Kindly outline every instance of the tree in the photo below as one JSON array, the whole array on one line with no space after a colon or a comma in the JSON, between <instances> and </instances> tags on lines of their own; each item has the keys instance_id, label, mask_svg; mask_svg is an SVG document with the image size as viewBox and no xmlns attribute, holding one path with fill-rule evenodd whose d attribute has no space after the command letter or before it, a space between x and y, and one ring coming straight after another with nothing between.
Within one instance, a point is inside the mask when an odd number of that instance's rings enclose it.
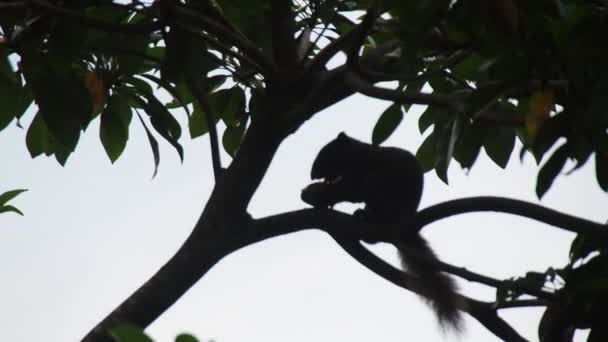
<instances>
[{"instance_id":1,"label":"tree","mask_svg":"<svg viewBox=\"0 0 608 342\"><path fill-rule=\"evenodd\" d=\"M163 268L85 337L88 342L108 340L107 329L124 322L146 328L223 257L240 248L262 240L308 228L318 228L330 233L356 260L398 285L414 291L417 284L358 244L358 237L403 227L369 226L342 212L305 209L253 220L246 211L280 144L317 113L357 92L393 102L373 128L372 141L380 145L396 128L413 103L428 106L419 121L421 132L433 127L416 154L423 166L447 182L447 170L453 158L466 170L473 166L481 148L504 169L518 139L523 145L520 155L531 153L539 164L545 159L538 176L536 191L541 198L570 159L578 169L594 155L598 185L607 191L606 116L602 109L605 90L605 53L596 40L606 28L605 5L601 1L584 3L574 1L522 3L513 1L418 1L263 1L254 3L173 1L115 3L111 1L34 1L11 1L0 4L0 44L3 99L0 115L0 129L19 120L34 100L38 110L27 131L26 143L31 156L54 156L63 166L76 147L83 130L100 115L100 139L111 162L116 161L125 148L133 112L146 130L157 168L160 158L157 135L170 144L183 160L182 128L170 109L182 107L188 115L189 134L194 138L209 133L215 177L215 188L189 238ZM515 342L524 339L496 314L499 308L538 305L547 307L539 329L541 341L570 340L575 329L592 328L589 340L601 340L607 333L601 324L600 311L606 301L605 226L524 202L495 197L454 200L424 209L408 229L419 229L441 218L474 211L501 211L532 218L579 234L571 249L571 264L565 268L508 280L498 280L441 262L443 271L498 288L497 302L487 303L466 297L466 311L498 337ZM220 121L226 126L221 144L234 158L224 170L220 158L217 125ZM173 98L170 102L158 98L151 85L159 86ZM551 290L546 287L560 280L565 284ZM534 300L518 300L521 294L533 295ZM375 84L393 80L392 88Z\"/></svg>"}]
</instances>

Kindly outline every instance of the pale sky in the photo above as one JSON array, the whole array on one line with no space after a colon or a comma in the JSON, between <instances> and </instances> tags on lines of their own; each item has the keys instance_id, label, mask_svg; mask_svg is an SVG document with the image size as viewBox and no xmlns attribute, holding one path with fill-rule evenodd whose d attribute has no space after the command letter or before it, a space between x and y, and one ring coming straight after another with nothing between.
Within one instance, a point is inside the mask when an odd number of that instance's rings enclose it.
<instances>
[{"instance_id":1,"label":"pale sky","mask_svg":"<svg viewBox=\"0 0 608 342\"><path fill-rule=\"evenodd\" d=\"M0 148L4 162L0 172L0 193L17 187L30 189L12 202L26 215L0 214L0 341L76 341L156 271L175 252L194 225L213 186L208 138L181 138L187 152L183 166L172 147L161 141L161 163L157 177L152 180L153 166L149 145L138 121L133 119L127 150L115 165L111 165L99 142L98 119L89 128L64 169L51 157L30 158L25 145L25 132L14 125L0 133ZM466 318L466 331L460 338L440 333L431 311L414 295L383 280L347 256L328 236L314 230L274 239L243 249L225 258L147 330L158 341L170 341L181 332L191 332L202 340L214 339L219 342L348 341L490 341L497 340L474 320ZM506 214L466 214L428 226L423 232L443 260L499 279L565 265L572 234L542 224ZM369 142L373 125L388 103L357 96L324 111L284 142L249 208L255 218L304 207L298 196L308 181L310 166L319 148L342 131ZM529 154L522 165L515 154L504 171L482 154L469 175L454 162L449 170L450 186L443 185L434 174L426 174L422 207L464 196L494 195L537 201L534 192L537 167ZM604 223L608 197L596 184L592 160L578 172L559 177L540 204ZM535 342L540 309L512 309L501 312L523 335ZM416 124L417 115L411 113L386 144L414 150L422 143ZM492 299L493 289L460 281L464 293L479 299ZM395 261L394 250L388 245L376 249L386 260ZM30 113L22 122L26 128L31 120Z\"/></svg>"}]
</instances>

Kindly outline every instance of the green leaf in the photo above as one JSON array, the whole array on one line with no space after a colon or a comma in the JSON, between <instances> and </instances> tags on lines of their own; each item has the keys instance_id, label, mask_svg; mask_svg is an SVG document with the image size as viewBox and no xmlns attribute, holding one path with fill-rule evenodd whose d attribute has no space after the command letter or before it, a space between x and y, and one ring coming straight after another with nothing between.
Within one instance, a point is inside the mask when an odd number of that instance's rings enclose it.
<instances>
[{"instance_id":1,"label":"green leaf","mask_svg":"<svg viewBox=\"0 0 608 342\"><path fill-rule=\"evenodd\" d=\"M7 205L5 206L1 206L0 209L0 213L9 212L13 212L18 214L22 216L24 216L24 215L20 210L15 207L11 205Z\"/></svg>"},{"instance_id":2,"label":"green leaf","mask_svg":"<svg viewBox=\"0 0 608 342\"><path fill-rule=\"evenodd\" d=\"M419 118L418 122L420 133L423 134L427 129L433 125L440 124L444 124L452 120L453 120L454 116L446 113L444 109L438 106L428 106Z\"/></svg>"},{"instance_id":3,"label":"green leaf","mask_svg":"<svg viewBox=\"0 0 608 342\"><path fill-rule=\"evenodd\" d=\"M568 152L567 145L565 144L558 148L540 170L537 178L536 193L539 199L546 193L551 186L555 178L561 171L568 157Z\"/></svg>"},{"instance_id":4,"label":"green leaf","mask_svg":"<svg viewBox=\"0 0 608 342\"><path fill-rule=\"evenodd\" d=\"M199 340L195 337L192 335L183 333L183 334L178 335L175 340L175 342L198 342Z\"/></svg>"},{"instance_id":5,"label":"green leaf","mask_svg":"<svg viewBox=\"0 0 608 342\"><path fill-rule=\"evenodd\" d=\"M109 329L109 332L116 342L153 342L153 340L144 333L143 329L129 324L121 324Z\"/></svg>"},{"instance_id":6,"label":"green leaf","mask_svg":"<svg viewBox=\"0 0 608 342\"><path fill-rule=\"evenodd\" d=\"M117 160L124 150L128 139L129 127L132 117L132 113L128 103L128 98L117 92L108 100L108 104L101 115L100 134L100 139L111 162L113 163Z\"/></svg>"},{"instance_id":7,"label":"green leaf","mask_svg":"<svg viewBox=\"0 0 608 342\"><path fill-rule=\"evenodd\" d=\"M437 141L436 137L435 132L432 132L424 141L417 151L416 154L417 159L419 160L424 171L427 172L435 168L437 160L437 156L436 151Z\"/></svg>"},{"instance_id":8,"label":"green leaf","mask_svg":"<svg viewBox=\"0 0 608 342\"><path fill-rule=\"evenodd\" d=\"M456 118L455 120L447 125L436 125L435 130L437 131L436 158L435 171L438 177L446 184L448 184L448 177L447 172L452 159L453 158L454 148L462 129L462 123L460 118Z\"/></svg>"},{"instance_id":9,"label":"green leaf","mask_svg":"<svg viewBox=\"0 0 608 342\"><path fill-rule=\"evenodd\" d=\"M236 86L229 89L222 89L209 95L208 99L216 115L218 115L226 125L232 124L244 114L245 108L245 97L244 90Z\"/></svg>"},{"instance_id":10,"label":"green leaf","mask_svg":"<svg viewBox=\"0 0 608 342\"><path fill-rule=\"evenodd\" d=\"M460 164L463 169L471 169L477 158L481 149L486 131L486 126L477 122L470 124L465 124L462 132L454 148L454 157Z\"/></svg>"},{"instance_id":11,"label":"green leaf","mask_svg":"<svg viewBox=\"0 0 608 342\"><path fill-rule=\"evenodd\" d=\"M403 113L399 104L393 104L386 109L382 114L376 124L373 130L372 137L372 142L374 145L378 145L385 141L395 130L403 119Z\"/></svg>"},{"instance_id":12,"label":"green leaf","mask_svg":"<svg viewBox=\"0 0 608 342\"><path fill-rule=\"evenodd\" d=\"M603 153L598 151L595 155L596 179L598 183L603 191L608 192L608 158Z\"/></svg>"},{"instance_id":13,"label":"green leaf","mask_svg":"<svg viewBox=\"0 0 608 342\"><path fill-rule=\"evenodd\" d=\"M43 153L48 156L53 154L54 150L53 144L53 140L39 111L35 116L33 120L28 129L26 136L26 145L30 154L32 158L34 158Z\"/></svg>"},{"instance_id":14,"label":"green leaf","mask_svg":"<svg viewBox=\"0 0 608 342\"><path fill-rule=\"evenodd\" d=\"M203 135L207 133L209 129L205 115L206 115L196 101L194 104L194 109L189 119L189 130L191 138L193 139Z\"/></svg>"},{"instance_id":15,"label":"green leaf","mask_svg":"<svg viewBox=\"0 0 608 342\"><path fill-rule=\"evenodd\" d=\"M70 152L74 150L80 135L80 130L88 124L92 117L92 107L88 92L85 88L82 79L75 74L70 65L63 61L52 59L45 55L32 53L23 56L22 65L25 77L31 89L35 100L39 107L40 112L51 135L63 146L62 150Z\"/></svg>"},{"instance_id":16,"label":"green leaf","mask_svg":"<svg viewBox=\"0 0 608 342\"><path fill-rule=\"evenodd\" d=\"M157 83L158 85L163 87L166 91L170 93L173 98L186 112L189 117L190 115L190 111L187 104L191 102L187 102L183 95L179 92L178 92L177 88L165 80L159 78L153 75L147 74L143 74L140 76L148 79L153 82ZM165 107L169 108L168 106Z\"/></svg>"},{"instance_id":17,"label":"green leaf","mask_svg":"<svg viewBox=\"0 0 608 342\"><path fill-rule=\"evenodd\" d=\"M533 142L531 150L537 162L539 164L544 155L557 141L560 137L564 136L570 125L569 113L563 112L544 121L539 130Z\"/></svg>"},{"instance_id":18,"label":"green leaf","mask_svg":"<svg viewBox=\"0 0 608 342\"><path fill-rule=\"evenodd\" d=\"M181 128L178 122L162 103L157 100L155 96L143 93L142 95L146 98L147 102L138 97L138 101L150 118L150 122L156 131L175 148L182 162L183 162L183 149L178 140L181 135Z\"/></svg>"},{"instance_id":19,"label":"green leaf","mask_svg":"<svg viewBox=\"0 0 608 342\"><path fill-rule=\"evenodd\" d=\"M504 169L507 165L515 145L515 134L512 128L496 126L489 126L483 142L484 148L489 157L499 166Z\"/></svg>"},{"instance_id":20,"label":"green leaf","mask_svg":"<svg viewBox=\"0 0 608 342\"><path fill-rule=\"evenodd\" d=\"M3 206L11 200L20 194L27 191L27 189L15 189L17 190L13 190L5 192L1 194L0 195L0 206Z\"/></svg>"},{"instance_id":21,"label":"green leaf","mask_svg":"<svg viewBox=\"0 0 608 342\"><path fill-rule=\"evenodd\" d=\"M234 157L239 147L243 137L245 130L245 124L240 123L236 125L232 125L228 126L224 132L222 139L222 143L227 153L232 157Z\"/></svg>"},{"instance_id":22,"label":"green leaf","mask_svg":"<svg viewBox=\"0 0 608 342\"><path fill-rule=\"evenodd\" d=\"M158 170L158 166L160 161L160 155L158 143L157 141L152 134L140 115L139 114L137 115L144 128L148 138L153 154L154 164L154 168L153 179L156 175Z\"/></svg>"}]
</instances>

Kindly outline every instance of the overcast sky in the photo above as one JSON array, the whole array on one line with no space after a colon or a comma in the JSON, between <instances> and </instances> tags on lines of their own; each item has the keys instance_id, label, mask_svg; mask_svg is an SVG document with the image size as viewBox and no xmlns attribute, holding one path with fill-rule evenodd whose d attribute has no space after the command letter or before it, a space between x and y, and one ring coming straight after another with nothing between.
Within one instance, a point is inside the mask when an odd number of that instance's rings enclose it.
<instances>
[{"instance_id":1,"label":"overcast sky","mask_svg":"<svg viewBox=\"0 0 608 342\"><path fill-rule=\"evenodd\" d=\"M25 131L13 125L0 133L0 150L4 159L0 171L0 193L14 188L28 188L13 203L25 213L25 218L12 213L0 215L0 341L76 341L156 271L178 248L195 224L213 186L208 138L181 138L187 152L183 166L173 148L162 142L159 174L153 179L152 153L138 121L133 119L131 136L124 155L112 166L99 142L98 119L88 129L66 167L59 166L53 158L41 157L31 159L25 145ZM466 331L460 338L440 333L431 311L414 295L383 280L351 259L326 234L311 230L271 240L240 250L221 261L147 331L158 341L171 341L179 332L191 332L203 340L214 339L219 342L348 341L493 341L493 336L472 319L466 320ZM565 265L572 234L542 224L503 214L466 214L428 226L423 232L443 260L498 278L522 275L528 270L540 271ZM342 131L369 142L373 125L388 103L355 96L318 115L284 142L249 208L254 218L304 207L298 196L308 181L310 166L319 148ZM529 154L522 165L515 154L504 171L482 154L472 171L468 174L454 162L449 170L450 186L443 185L433 173L426 174L422 208L449 199L490 194L533 201L537 167ZM592 160L584 168L567 176L560 176L540 204L604 223L608 197L596 184ZM535 341L539 309L513 309L500 312L526 337ZM422 141L418 131L415 113L411 113L387 143L415 151ZM493 289L461 281L460 286L467 295L488 300L494 295ZM392 262L396 261L394 250L388 245L373 249ZM30 113L22 122L26 128L32 119Z\"/></svg>"}]
</instances>

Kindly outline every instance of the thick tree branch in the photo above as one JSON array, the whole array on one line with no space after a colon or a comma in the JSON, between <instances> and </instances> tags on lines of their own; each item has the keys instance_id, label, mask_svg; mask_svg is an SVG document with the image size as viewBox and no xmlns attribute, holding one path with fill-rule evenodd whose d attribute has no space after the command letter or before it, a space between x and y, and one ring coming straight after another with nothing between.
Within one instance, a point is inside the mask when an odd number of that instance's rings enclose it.
<instances>
[{"instance_id":1,"label":"thick tree branch","mask_svg":"<svg viewBox=\"0 0 608 342\"><path fill-rule=\"evenodd\" d=\"M190 77L186 80L190 91L196 99L204 113L209 131L211 154L215 180L217 181L221 175L222 168L219 150L218 136L217 132L216 123L217 116L210 104L207 102L199 80Z\"/></svg>"},{"instance_id":2,"label":"thick tree branch","mask_svg":"<svg viewBox=\"0 0 608 342\"><path fill-rule=\"evenodd\" d=\"M272 50L275 63L280 68L285 68L290 69L295 66L297 59L295 36L295 19L292 10L292 0L272 0L271 6L272 10L271 18L272 36Z\"/></svg>"},{"instance_id":3,"label":"thick tree branch","mask_svg":"<svg viewBox=\"0 0 608 342\"><path fill-rule=\"evenodd\" d=\"M246 239L253 243L277 236L308 229L319 229L328 233L333 236L344 236L354 240L362 240L368 237L375 240L391 243L403 238L403 234L419 228L416 224L405 227L401 225L383 225L384 229L380 229L379 225L366 223L356 219L348 214L332 210L304 209L254 220L250 234ZM441 261L430 261L434 262L438 269L453 274L469 281L477 282L495 288L505 285L504 281L493 278L470 271L465 268L451 265ZM535 288L518 288L521 292L545 299L554 298L552 293L541 291Z\"/></svg>"},{"instance_id":4,"label":"thick tree branch","mask_svg":"<svg viewBox=\"0 0 608 342\"><path fill-rule=\"evenodd\" d=\"M107 330L119 323L132 323L144 329L163 313L209 270L214 264L233 251L244 246L241 234L249 231L249 218L246 213L248 203L268 168L277 149L284 137L260 117L252 123L247 131L239 152L217 182L201 216L187 240L173 257L153 276L131 295L101 322L83 339L88 342L101 342L112 341Z\"/></svg>"}]
</instances>

